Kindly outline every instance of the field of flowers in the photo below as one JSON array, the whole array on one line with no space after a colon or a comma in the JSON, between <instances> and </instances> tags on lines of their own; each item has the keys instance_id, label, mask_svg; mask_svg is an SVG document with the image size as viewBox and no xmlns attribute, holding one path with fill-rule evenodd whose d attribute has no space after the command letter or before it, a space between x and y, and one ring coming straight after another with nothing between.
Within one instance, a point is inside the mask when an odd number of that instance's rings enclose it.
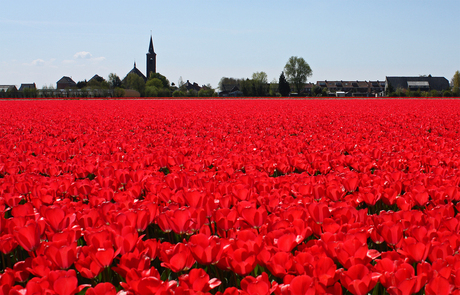
<instances>
[{"instance_id":1,"label":"field of flowers","mask_svg":"<svg viewBox=\"0 0 460 295\"><path fill-rule=\"evenodd\" d=\"M270 101L266 100L202 101L56 101L0 101L0 295L70 294L142 294L379 294L460 294L460 134L460 100L354 100Z\"/></svg>"}]
</instances>

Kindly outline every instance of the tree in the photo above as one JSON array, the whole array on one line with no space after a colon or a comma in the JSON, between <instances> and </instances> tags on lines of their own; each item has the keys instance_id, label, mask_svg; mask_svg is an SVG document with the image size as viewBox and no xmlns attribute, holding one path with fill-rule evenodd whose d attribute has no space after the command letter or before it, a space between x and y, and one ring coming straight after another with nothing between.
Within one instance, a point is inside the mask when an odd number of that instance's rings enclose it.
<instances>
[{"instance_id":1,"label":"tree","mask_svg":"<svg viewBox=\"0 0 460 295\"><path fill-rule=\"evenodd\" d=\"M282 72L279 78L279 83L278 89L281 96L285 97L289 95L290 91L291 91L290 86L285 77L284 72Z\"/></svg>"},{"instance_id":2,"label":"tree","mask_svg":"<svg viewBox=\"0 0 460 295\"><path fill-rule=\"evenodd\" d=\"M267 75L266 73L262 71L263 72L257 72L253 73L252 78L253 95L256 96L266 96L267 94L268 84Z\"/></svg>"},{"instance_id":3,"label":"tree","mask_svg":"<svg viewBox=\"0 0 460 295\"><path fill-rule=\"evenodd\" d=\"M210 87L204 87L198 91L198 97L215 97L216 95L215 90Z\"/></svg>"},{"instance_id":4,"label":"tree","mask_svg":"<svg viewBox=\"0 0 460 295\"><path fill-rule=\"evenodd\" d=\"M170 83L168 79L164 76L159 73L153 73L152 71L148 79L147 84L149 80L157 78L157 79L161 80L164 88L168 88L170 87Z\"/></svg>"},{"instance_id":5,"label":"tree","mask_svg":"<svg viewBox=\"0 0 460 295\"><path fill-rule=\"evenodd\" d=\"M104 78L100 77L96 77L87 82L86 87L88 87L94 89L106 89L110 88L110 83L105 80ZM77 85L78 87L78 84Z\"/></svg>"},{"instance_id":6,"label":"tree","mask_svg":"<svg viewBox=\"0 0 460 295\"><path fill-rule=\"evenodd\" d=\"M269 89L269 95L272 96L276 96L278 92L278 82L275 77L270 84Z\"/></svg>"},{"instance_id":7,"label":"tree","mask_svg":"<svg viewBox=\"0 0 460 295\"><path fill-rule=\"evenodd\" d=\"M451 81L452 86L455 87L460 88L460 71L457 70L454 74L454 75Z\"/></svg>"},{"instance_id":8,"label":"tree","mask_svg":"<svg viewBox=\"0 0 460 295\"><path fill-rule=\"evenodd\" d=\"M108 81L111 88L115 88L120 87L122 86L122 82L118 75L117 75L114 73L110 73L108 77Z\"/></svg>"},{"instance_id":9,"label":"tree","mask_svg":"<svg viewBox=\"0 0 460 295\"><path fill-rule=\"evenodd\" d=\"M158 88L154 86L146 86L145 89L145 96L148 97L158 97Z\"/></svg>"},{"instance_id":10,"label":"tree","mask_svg":"<svg viewBox=\"0 0 460 295\"><path fill-rule=\"evenodd\" d=\"M247 79L245 80L241 80L240 83L240 89L243 94L243 96L254 96L254 89L253 80Z\"/></svg>"},{"instance_id":11,"label":"tree","mask_svg":"<svg viewBox=\"0 0 460 295\"><path fill-rule=\"evenodd\" d=\"M460 72L457 70L454 75L451 81L452 91L453 96L457 97L460 96Z\"/></svg>"},{"instance_id":12,"label":"tree","mask_svg":"<svg viewBox=\"0 0 460 295\"><path fill-rule=\"evenodd\" d=\"M318 95L322 94L322 89L321 87L317 85L313 85L312 89L311 90L311 95L314 96L320 96Z\"/></svg>"},{"instance_id":13,"label":"tree","mask_svg":"<svg viewBox=\"0 0 460 295\"><path fill-rule=\"evenodd\" d=\"M388 84L386 88L386 96L390 97L395 92L394 88L390 82L388 82Z\"/></svg>"},{"instance_id":14,"label":"tree","mask_svg":"<svg viewBox=\"0 0 460 295\"><path fill-rule=\"evenodd\" d=\"M125 90L124 89L120 87L116 87L115 89L114 87L114 91L113 93L114 97L124 97L125 93Z\"/></svg>"},{"instance_id":15,"label":"tree","mask_svg":"<svg viewBox=\"0 0 460 295\"><path fill-rule=\"evenodd\" d=\"M128 76L124 79L123 84L124 84L126 89L133 89L137 91L142 95L144 94L145 86L145 84L144 79L137 75L133 73L131 73L127 75Z\"/></svg>"},{"instance_id":16,"label":"tree","mask_svg":"<svg viewBox=\"0 0 460 295\"><path fill-rule=\"evenodd\" d=\"M239 79L226 77L222 77L220 81L219 82L218 87L220 91L230 91L233 87L237 86L240 90L241 88L241 82L245 80L241 79Z\"/></svg>"},{"instance_id":17,"label":"tree","mask_svg":"<svg viewBox=\"0 0 460 295\"><path fill-rule=\"evenodd\" d=\"M83 81L78 81L77 84L77 88L81 89L86 87L88 83L86 80L86 79Z\"/></svg>"},{"instance_id":18,"label":"tree","mask_svg":"<svg viewBox=\"0 0 460 295\"><path fill-rule=\"evenodd\" d=\"M302 57L293 56L289 58L289 59L284 68L284 71L286 75L288 82L292 84L297 93L300 95L301 92L303 92L303 89L308 77L312 76L312 70L308 64Z\"/></svg>"},{"instance_id":19,"label":"tree","mask_svg":"<svg viewBox=\"0 0 460 295\"><path fill-rule=\"evenodd\" d=\"M163 83L160 79L156 78L151 78L153 79L149 79L146 84L146 87L153 86L158 87L156 88L161 88L163 87Z\"/></svg>"},{"instance_id":20,"label":"tree","mask_svg":"<svg viewBox=\"0 0 460 295\"><path fill-rule=\"evenodd\" d=\"M178 87L182 92L185 88L185 83L182 78L182 76L180 76L178 83Z\"/></svg>"}]
</instances>

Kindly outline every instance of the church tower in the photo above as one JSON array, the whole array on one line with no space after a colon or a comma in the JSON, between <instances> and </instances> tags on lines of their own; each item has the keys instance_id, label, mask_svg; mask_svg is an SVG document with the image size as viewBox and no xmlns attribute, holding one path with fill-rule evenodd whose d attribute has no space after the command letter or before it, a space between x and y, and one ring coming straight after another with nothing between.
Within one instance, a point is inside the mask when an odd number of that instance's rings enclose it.
<instances>
[{"instance_id":1,"label":"church tower","mask_svg":"<svg viewBox=\"0 0 460 295\"><path fill-rule=\"evenodd\" d=\"M150 74L151 72L156 73L156 54L154 51L152 35L150 41L149 49L148 53L146 55L146 60L147 58L146 64L147 72L146 70L146 74L147 80L150 76Z\"/></svg>"}]
</instances>

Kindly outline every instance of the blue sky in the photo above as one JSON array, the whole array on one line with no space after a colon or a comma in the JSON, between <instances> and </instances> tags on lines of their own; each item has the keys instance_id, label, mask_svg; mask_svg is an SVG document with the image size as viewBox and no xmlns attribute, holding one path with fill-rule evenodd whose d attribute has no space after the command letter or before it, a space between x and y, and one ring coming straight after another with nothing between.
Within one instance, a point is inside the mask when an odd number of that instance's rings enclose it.
<instances>
[{"instance_id":1,"label":"blue sky","mask_svg":"<svg viewBox=\"0 0 460 295\"><path fill-rule=\"evenodd\" d=\"M215 88L222 77L248 78L255 72L263 71L267 73L269 82L279 76L290 56L303 57L313 69L313 75L308 81L327 80L384 80L386 76L407 75L414 76L423 75L444 76L450 80L456 70L460 70L460 0L423 0L349 1L345 0L303 1L238 0L186 1L54 1L17 0L3 2L0 18L0 84L16 84L35 82L38 87L55 83L63 76L71 76L76 82L91 78L95 73L106 78L113 72L122 78L131 70L135 60L139 69L145 73L145 62L151 30L157 55L157 71L176 84L180 78L201 84L209 83Z\"/></svg>"}]
</instances>

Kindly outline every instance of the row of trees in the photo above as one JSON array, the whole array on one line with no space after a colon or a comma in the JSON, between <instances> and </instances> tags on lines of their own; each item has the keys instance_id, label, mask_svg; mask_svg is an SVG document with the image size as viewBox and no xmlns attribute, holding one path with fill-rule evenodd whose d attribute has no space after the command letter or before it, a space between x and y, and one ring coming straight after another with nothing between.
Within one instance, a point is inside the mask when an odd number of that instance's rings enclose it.
<instances>
[{"instance_id":1,"label":"row of trees","mask_svg":"<svg viewBox=\"0 0 460 295\"><path fill-rule=\"evenodd\" d=\"M109 83L114 89L114 96L122 96L124 89L137 90L141 96L150 97L212 97L216 95L214 89L209 85L198 90L194 89L187 89L185 84L180 82L178 87L173 83L172 83L164 76L159 73L151 73L151 74L146 82L139 76L133 73L129 73L126 78L121 81L119 79L116 75L109 75Z\"/></svg>"},{"instance_id":2,"label":"row of trees","mask_svg":"<svg viewBox=\"0 0 460 295\"><path fill-rule=\"evenodd\" d=\"M111 90L111 94L115 97L131 96L156 97L182 97L209 97L216 96L215 92L209 84L205 87L199 87L202 89L187 89L184 83L180 83L179 87L172 83L163 75L159 73L151 73L146 82L142 77L134 73L129 73L122 81L118 75L112 73L108 75L108 80L98 76L93 78L89 81L79 81L77 84L77 88L82 90L82 93L98 90Z\"/></svg>"},{"instance_id":3,"label":"row of trees","mask_svg":"<svg viewBox=\"0 0 460 295\"><path fill-rule=\"evenodd\" d=\"M287 96L291 94L291 87L297 96L298 95L302 94L307 80L312 74L312 70L306 61L301 57L293 56L289 58L278 80L274 79L272 82L268 83L267 74L264 72L257 72L253 73L251 79L239 79L224 77L219 81L219 88L222 93L234 89L235 85L240 91L243 96Z\"/></svg>"},{"instance_id":4,"label":"row of trees","mask_svg":"<svg viewBox=\"0 0 460 295\"><path fill-rule=\"evenodd\" d=\"M408 89L397 88L396 90L388 93L387 96L392 97L460 97L460 93L457 88L453 88L452 90L447 89L443 91L434 90L426 91L419 91L421 90L412 91Z\"/></svg>"}]
</instances>

